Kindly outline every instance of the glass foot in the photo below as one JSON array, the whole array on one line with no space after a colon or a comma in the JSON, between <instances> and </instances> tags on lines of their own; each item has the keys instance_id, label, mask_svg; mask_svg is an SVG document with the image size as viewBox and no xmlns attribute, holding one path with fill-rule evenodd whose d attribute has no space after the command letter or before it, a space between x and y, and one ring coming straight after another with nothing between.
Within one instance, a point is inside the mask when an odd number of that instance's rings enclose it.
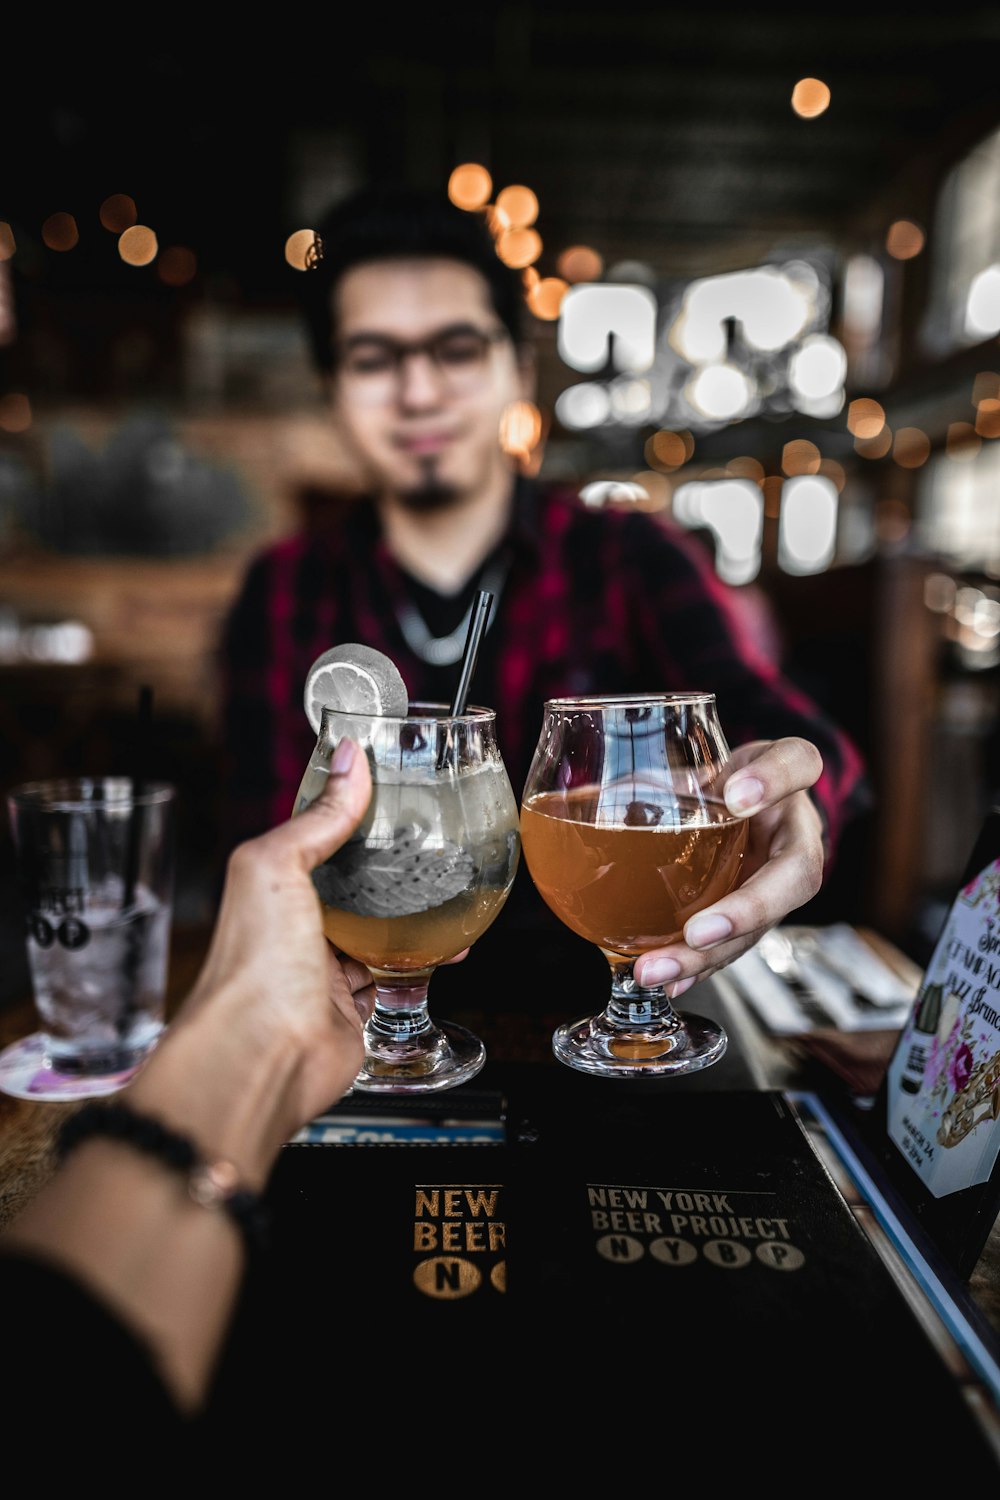
<instances>
[{"instance_id":1,"label":"glass foot","mask_svg":"<svg viewBox=\"0 0 1000 1500\"><path fill-rule=\"evenodd\" d=\"M35 1033L12 1044L0 1052L0 1091L12 1096L28 1100L64 1102L112 1094L123 1088L136 1074L147 1056L147 1052L126 1067L113 1071L91 1074L61 1072L56 1068L48 1054L48 1040L43 1033Z\"/></svg>"},{"instance_id":2,"label":"glass foot","mask_svg":"<svg viewBox=\"0 0 1000 1500\"><path fill-rule=\"evenodd\" d=\"M606 1077L648 1077L695 1072L714 1064L724 1055L728 1042L725 1030L713 1020L688 1013L676 1015L676 1026L628 1027L610 1025L603 1016L587 1017L560 1026L552 1036L553 1053L559 1061L579 1071Z\"/></svg>"},{"instance_id":3,"label":"glass foot","mask_svg":"<svg viewBox=\"0 0 1000 1500\"><path fill-rule=\"evenodd\" d=\"M407 1040L400 1039L373 1047L369 1041L364 1067L354 1080L352 1092L423 1093L448 1089L468 1081L481 1071L486 1056L484 1044L467 1029L446 1021L436 1022L430 1034Z\"/></svg>"}]
</instances>

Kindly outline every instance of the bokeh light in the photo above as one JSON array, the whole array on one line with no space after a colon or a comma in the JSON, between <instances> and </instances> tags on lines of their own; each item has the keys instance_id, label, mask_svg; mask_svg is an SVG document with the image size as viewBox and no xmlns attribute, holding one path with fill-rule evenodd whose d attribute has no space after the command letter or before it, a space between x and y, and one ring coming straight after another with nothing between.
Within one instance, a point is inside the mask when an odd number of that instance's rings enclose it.
<instances>
[{"instance_id":1,"label":"bokeh light","mask_svg":"<svg viewBox=\"0 0 1000 1500\"><path fill-rule=\"evenodd\" d=\"M847 424L848 429L857 439L868 440L875 438L882 430L885 424L885 413L880 403L870 398L858 398L850 402L848 409Z\"/></svg>"},{"instance_id":2,"label":"bokeh light","mask_svg":"<svg viewBox=\"0 0 1000 1500\"><path fill-rule=\"evenodd\" d=\"M632 477L632 482L644 492L647 498L643 500L637 496L635 503L637 508L652 512L661 511L669 507L672 493L672 483L664 474L651 470L636 472Z\"/></svg>"},{"instance_id":3,"label":"bokeh light","mask_svg":"<svg viewBox=\"0 0 1000 1500\"><path fill-rule=\"evenodd\" d=\"M193 251L184 246L171 246L164 250L159 257L157 271L159 278L167 285L177 287L189 284L194 278L197 272L197 259Z\"/></svg>"},{"instance_id":4,"label":"bokeh light","mask_svg":"<svg viewBox=\"0 0 1000 1500\"><path fill-rule=\"evenodd\" d=\"M801 476L789 479L783 487L778 544L778 564L789 573L803 575L821 571L830 565L835 555L839 498L836 487L822 476Z\"/></svg>"},{"instance_id":5,"label":"bokeh light","mask_svg":"<svg viewBox=\"0 0 1000 1500\"><path fill-rule=\"evenodd\" d=\"M859 456L873 460L886 457L892 449L893 441L893 432L887 423L883 423L880 429L869 437L856 435L854 441L854 447Z\"/></svg>"},{"instance_id":6,"label":"bokeh light","mask_svg":"<svg viewBox=\"0 0 1000 1500\"><path fill-rule=\"evenodd\" d=\"M562 426L573 431L582 431L601 426L609 420L611 413L610 397L607 388L599 382L580 382L564 389L556 399L554 406L555 416Z\"/></svg>"},{"instance_id":7,"label":"bokeh light","mask_svg":"<svg viewBox=\"0 0 1000 1500\"><path fill-rule=\"evenodd\" d=\"M585 245L574 245L562 251L557 260L557 270L566 281L572 284L597 280L603 272L603 260L597 251Z\"/></svg>"},{"instance_id":8,"label":"bokeh light","mask_svg":"<svg viewBox=\"0 0 1000 1500\"><path fill-rule=\"evenodd\" d=\"M735 420L745 415L753 398L753 388L746 374L734 365L724 362L705 366L698 371L686 388L687 397L696 410L709 419L723 421Z\"/></svg>"},{"instance_id":9,"label":"bokeh light","mask_svg":"<svg viewBox=\"0 0 1000 1500\"><path fill-rule=\"evenodd\" d=\"M538 279L528 291L526 300L533 315L542 320L551 321L558 318L563 298L568 290L568 284L559 277L547 277Z\"/></svg>"},{"instance_id":10,"label":"bokeh light","mask_svg":"<svg viewBox=\"0 0 1000 1500\"><path fill-rule=\"evenodd\" d=\"M497 196L495 206L497 212L504 215L509 227L518 229L530 227L537 218L539 210L538 198L531 189L522 185L512 185L504 188Z\"/></svg>"},{"instance_id":11,"label":"bokeh light","mask_svg":"<svg viewBox=\"0 0 1000 1500\"><path fill-rule=\"evenodd\" d=\"M681 467L694 455L694 440L689 431L660 430L652 434L646 441L644 448L644 455L650 467L669 472Z\"/></svg>"},{"instance_id":12,"label":"bokeh light","mask_svg":"<svg viewBox=\"0 0 1000 1500\"><path fill-rule=\"evenodd\" d=\"M972 403L978 406L983 400L992 399L1000 399L1000 374L992 371L980 371L975 378L972 391Z\"/></svg>"},{"instance_id":13,"label":"bokeh light","mask_svg":"<svg viewBox=\"0 0 1000 1500\"><path fill-rule=\"evenodd\" d=\"M990 439L1000 438L1000 399L990 398L984 398L978 405L975 425L975 431L979 436Z\"/></svg>"},{"instance_id":14,"label":"bokeh light","mask_svg":"<svg viewBox=\"0 0 1000 1500\"><path fill-rule=\"evenodd\" d=\"M792 108L801 118L814 118L825 112L831 102L831 91L825 83L817 78L808 77L799 80L794 86L791 97Z\"/></svg>"},{"instance_id":15,"label":"bokeh light","mask_svg":"<svg viewBox=\"0 0 1000 1500\"><path fill-rule=\"evenodd\" d=\"M47 217L42 226L41 233L43 241L48 248L61 252L69 251L76 246L79 240L79 233L75 218L67 212L57 212Z\"/></svg>"},{"instance_id":16,"label":"bokeh light","mask_svg":"<svg viewBox=\"0 0 1000 1500\"><path fill-rule=\"evenodd\" d=\"M985 338L1000 332L1000 265L994 264L979 272L971 281L968 293L965 316L965 332L975 338Z\"/></svg>"},{"instance_id":17,"label":"bokeh light","mask_svg":"<svg viewBox=\"0 0 1000 1500\"><path fill-rule=\"evenodd\" d=\"M294 232L286 239L284 250L284 256L288 265L299 271L305 271L309 269L311 264L311 258L316 238L315 230L306 228Z\"/></svg>"},{"instance_id":18,"label":"bokeh light","mask_svg":"<svg viewBox=\"0 0 1000 1500\"><path fill-rule=\"evenodd\" d=\"M896 259L903 260L913 258L921 252L925 244L925 235L923 229L912 220L901 219L894 222L888 229L885 243L888 254Z\"/></svg>"},{"instance_id":19,"label":"bokeh light","mask_svg":"<svg viewBox=\"0 0 1000 1500\"><path fill-rule=\"evenodd\" d=\"M920 428L909 426L898 429L895 435L893 445L893 458L898 465L904 468L913 469L922 466L930 456L931 444L928 435Z\"/></svg>"},{"instance_id":20,"label":"bokeh light","mask_svg":"<svg viewBox=\"0 0 1000 1500\"><path fill-rule=\"evenodd\" d=\"M101 224L108 231L119 234L136 224L138 216L136 205L133 199L125 194L117 193L109 196L101 204L99 214Z\"/></svg>"},{"instance_id":21,"label":"bokeh light","mask_svg":"<svg viewBox=\"0 0 1000 1500\"><path fill-rule=\"evenodd\" d=\"M874 526L876 535L879 541L895 545L905 540L911 528L912 520L909 510L903 501L893 498L887 498L877 502L874 514Z\"/></svg>"},{"instance_id":22,"label":"bokeh light","mask_svg":"<svg viewBox=\"0 0 1000 1500\"><path fill-rule=\"evenodd\" d=\"M781 467L785 475L790 476L819 473L822 454L817 446L806 439L793 439L785 444L782 452Z\"/></svg>"},{"instance_id":23,"label":"bokeh light","mask_svg":"<svg viewBox=\"0 0 1000 1500\"><path fill-rule=\"evenodd\" d=\"M846 472L843 466L836 460L825 456L820 462L819 473L833 483L840 494L846 485Z\"/></svg>"},{"instance_id":24,"label":"bokeh light","mask_svg":"<svg viewBox=\"0 0 1000 1500\"><path fill-rule=\"evenodd\" d=\"M727 461L726 470L729 477L749 479L762 486L765 476L764 466L757 460L749 456L738 456Z\"/></svg>"},{"instance_id":25,"label":"bokeh light","mask_svg":"<svg viewBox=\"0 0 1000 1500\"><path fill-rule=\"evenodd\" d=\"M789 361L788 379L796 394L808 401L822 400L830 397L841 390L846 376L847 364L846 353L840 342L830 335L812 334L804 339Z\"/></svg>"},{"instance_id":26,"label":"bokeh light","mask_svg":"<svg viewBox=\"0 0 1000 1500\"><path fill-rule=\"evenodd\" d=\"M10 224L5 221L0 221L0 261L5 261L11 258L16 252L16 244L14 234Z\"/></svg>"},{"instance_id":27,"label":"bokeh light","mask_svg":"<svg viewBox=\"0 0 1000 1500\"><path fill-rule=\"evenodd\" d=\"M448 181L448 196L451 202L461 209L472 212L484 208L488 202L492 189L492 178L485 167L477 163L464 163L454 168Z\"/></svg>"},{"instance_id":28,"label":"bokeh light","mask_svg":"<svg viewBox=\"0 0 1000 1500\"><path fill-rule=\"evenodd\" d=\"M972 424L965 422L957 422L948 425L946 436L946 453L950 459L960 462L971 462L978 454L981 448L981 440Z\"/></svg>"},{"instance_id":29,"label":"bokeh light","mask_svg":"<svg viewBox=\"0 0 1000 1500\"><path fill-rule=\"evenodd\" d=\"M0 397L0 429L8 433L14 434L26 431L31 426L32 414L29 398L22 393L10 393Z\"/></svg>"},{"instance_id":30,"label":"bokeh light","mask_svg":"<svg viewBox=\"0 0 1000 1500\"><path fill-rule=\"evenodd\" d=\"M156 236L152 229L147 226L137 224L125 230L119 238L118 245L119 254L125 263L137 267L149 265L156 257L158 252L158 244Z\"/></svg>"},{"instance_id":31,"label":"bokeh light","mask_svg":"<svg viewBox=\"0 0 1000 1500\"><path fill-rule=\"evenodd\" d=\"M535 229L512 227L501 231L496 243L496 250L499 257L506 265L514 269L522 269L534 263L540 255L543 247L540 236Z\"/></svg>"},{"instance_id":32,"label":"bokeh light","mask_svg":"<svg viewBox=\"0 0 1000 1500\"><path fill-rule=\"evenodd\" d=\"M501 449L510 456L528 458L542 436L542 420L539 408L532 401L518 400L509 404L502 414L499 432Z\"/></svg>"}]
</instances>

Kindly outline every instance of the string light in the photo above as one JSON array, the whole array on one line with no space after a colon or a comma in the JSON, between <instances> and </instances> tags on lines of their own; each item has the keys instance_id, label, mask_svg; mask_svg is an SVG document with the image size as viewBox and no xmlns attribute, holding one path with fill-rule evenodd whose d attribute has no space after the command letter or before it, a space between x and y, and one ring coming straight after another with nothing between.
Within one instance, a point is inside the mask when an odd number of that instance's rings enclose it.
<instances>
[{"instance_id":1,"label":"string light","mask_svg":"<svg viewBox=\"0 0 1000 1500\"><path fill-rule=\"evenodd\" d=\"M831 102L831 91L823 81L810 77L799 80L794 86L791 97L792 108L801 118L814 118L825 112Z\"/></svg>"},{"instance_id":2,"label":"string light","mask_svg":"<svg viewBox=\"0 0 1000 1500\"><path fill-rule=\"evenodd\" d=\"M449 178L448 187L448 196L451 202L460 209L470 212L480 210L487 205L493 186L491 176L485 167L477 163L465 163L455 167Z\"/></svg>"},{"instance_id":3,"label":"string light","mask_svg":"<svg viewBox=\"0 0 1000 1500\"><path fill-rule=\"evenodd\" d=\"M119 255L126 264L138 267L149 265L156 257L158 252L158 243L155 233L147 226L137 224L123 231L118 240Z\"/></svg>"},{"instance_id":4,"label":"string light","mask_svg":"<svg viewBox=\"0 0 1000 1500\"><path fill-rule=\"evenodd\" d=\"M285 241L284 254L287 264L296 270L305 272L310 267L312 250L316 239L315 230L306 228L293 232Z\"/></svg>"},{"instance_id":5,"label":"string light","mask_svg":"<svg viewBox=\"0 0 1000 1500\"><path fill-rule=\"evenodd\" d=\"M892 224L888 229L885 242L887 253L896 259L905 260L912 258L919 254L925 246L925 233L915 222L905 219L900 219Z\"/></svg>"},{"instance_id":6,"label":"string light","mask_svg":"<svg viewBox=\"0 0 1000 1500\"><path fill-rule=\"evenodd\" d=\"M99 218L102 225L106 230L119 234L136 224L138 216L136 205L133 199L125 194L111 194L102 202L99 212Z\"/></svg>"},{"instance_id":7,"label":"string light","mask_svg":"<svg viewBox=\"0 0 1000 1500\"><path fill-rule=\"evenodd\" d=\"M41 231L42 238L47 247L55 251L66 252L75 247L79 241L79 233L75 218L71 214L64 212L55 212L44 221Z\"/></svg>"}]
</instances>

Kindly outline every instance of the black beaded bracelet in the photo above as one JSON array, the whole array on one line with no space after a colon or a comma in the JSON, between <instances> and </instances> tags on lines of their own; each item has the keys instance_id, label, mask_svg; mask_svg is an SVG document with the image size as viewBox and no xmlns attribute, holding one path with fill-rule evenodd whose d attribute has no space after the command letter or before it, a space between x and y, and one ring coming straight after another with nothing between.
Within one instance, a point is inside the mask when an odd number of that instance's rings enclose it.
<instances>
[{"instance_id":1,"label":"black beaded bracelet","mask_svg":"<svg viewBox=\"0 0 1000 1500\"><path fill-rule=\"evenodd\" d=\"M190 1139L120 1101L107 1103L89 1103L68 1118L61 1128L57 1140L57 1153L61 1160L78 1144L89 1137L104 1136L123 1142L185 1175L188 1194L193 1201L203 1207L218 1208L227 1213L240 1230L248 1251L261 1250L266 1240L267 1219L259 1197L254 1191L240 1184L235 1166L227 1160L206 1161Z\"/></svg>"}]
</instances>

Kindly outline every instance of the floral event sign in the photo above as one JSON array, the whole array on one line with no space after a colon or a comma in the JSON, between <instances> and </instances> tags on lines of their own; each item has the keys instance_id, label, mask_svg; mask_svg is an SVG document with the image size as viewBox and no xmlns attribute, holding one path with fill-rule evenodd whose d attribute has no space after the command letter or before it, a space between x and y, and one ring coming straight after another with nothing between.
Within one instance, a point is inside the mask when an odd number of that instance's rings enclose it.
<instances>
[{"instance_id":1,"label":"floral event sign","mask_svg":"<svg viewBox=\"0 0 1000 1500\"><path fill-rule=\"evenodd\" d=\"M939 1200L990 1181L1000 1152L1000 863L991 818L982 835L933 952L918 995L887 1070L884 1091L887 1134L932 1197Z\"/></svg>"}]
</instances>

